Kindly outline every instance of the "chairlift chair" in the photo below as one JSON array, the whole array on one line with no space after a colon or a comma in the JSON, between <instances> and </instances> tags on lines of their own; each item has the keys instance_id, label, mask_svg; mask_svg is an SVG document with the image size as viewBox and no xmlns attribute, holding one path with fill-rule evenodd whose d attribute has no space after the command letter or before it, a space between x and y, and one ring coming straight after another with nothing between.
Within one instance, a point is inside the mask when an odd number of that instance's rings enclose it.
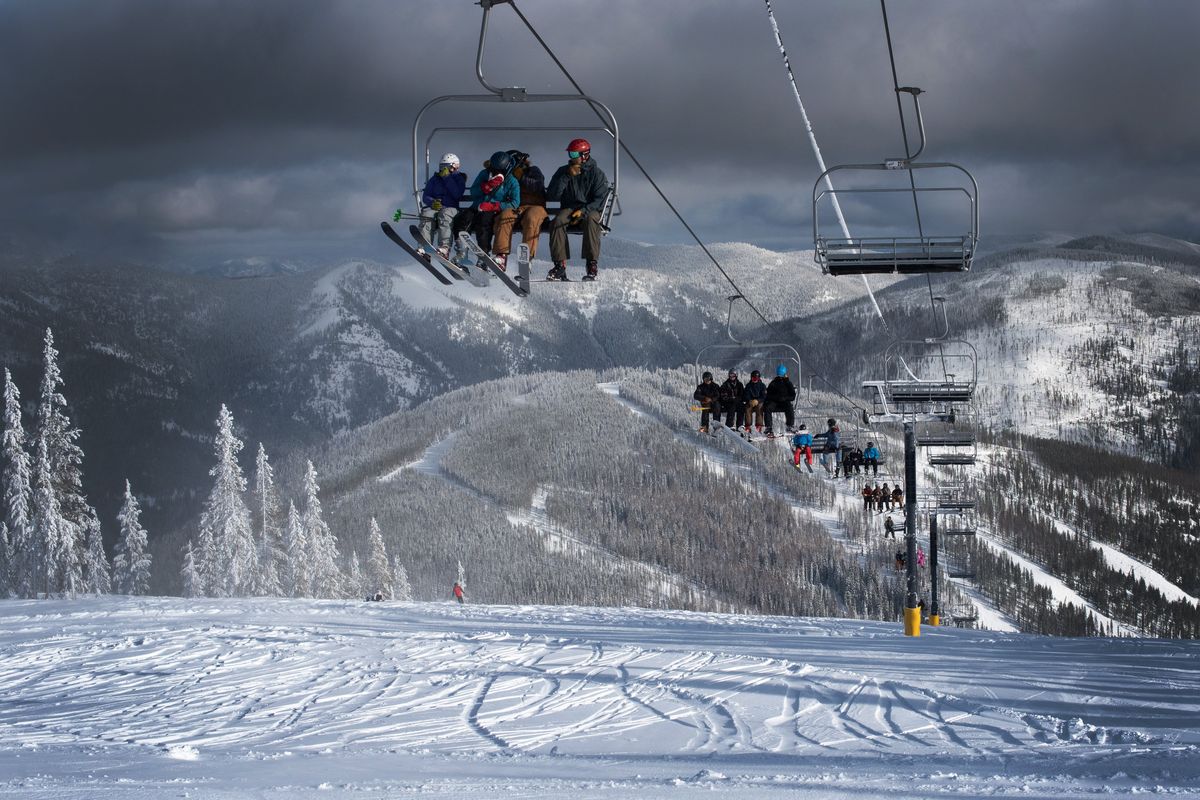
<instances>
[{"instance_id":1,"label":"chairlift chair","mask_svg":"<svg viewBox=\"0 0 1200 800\"><path fill-rule=\"evenodd\" d=\"M948 162L916 163L926 144L925 128L919 100L920 88L903 86L896 91L912 95L920 136L920 145L915 153L877 163L835 165L825 170L815 182L812 197L813 240L816 262L827 275L950 273L968 271L976 251L979 230L978 185L971 173L960 165ZM910 235L850 237L841 229L831 236L821 218L821 207L847 197L858 199L895 194L911 194L917 209L915 230ZM931 234L925 231L919 213L919 197L961 197L966 211L965 230ZM852 173L865 177L867 185L835 189L831 176ZM942 177L957 176L958 181L935 186L917 186L917 170ZM910 179L908 187L887 186L876 176L881 172L891 173L906 172Z\"/></svg>"},{"instance_id":2,"label":"chairlift chair","mask_svg":"<svg viewBox=\"0 0 1200 800\"><path fill-rule=\"evenodd\" d=\"M505 0L478 0L483 12L475 65L476 77L487 93L481 94L446 95L433 98L419 110L412 125L411 143L413 195L419 207L422 192L434 166L431 162L433 140L441 133L481 131L493 132L598 131L609 137L612 144L612 167L610 188L601 211L601 229L604 234L611 230L611 217L620 214L619 193L621 147L618 123L611 110L600 100L582 93L544 94L531 93L524 87L502 87L491 84L485 76L483 63L486 39L491 11L494 6L505 4ZM580 103L585 103L602 118L602 124L598 127L594 121L575 127L565 127L559 124L497 125L484 124L434 127L422 140L422 123L427 112L439 105L451 103L489 103L512 104L541 103ZM529 291L528 264L522 264L516 281L525 296ZM551 202L547 207L551 218L558 209ZM573 227L567 233L582 233Z\"/></svg>"}]
</instances>

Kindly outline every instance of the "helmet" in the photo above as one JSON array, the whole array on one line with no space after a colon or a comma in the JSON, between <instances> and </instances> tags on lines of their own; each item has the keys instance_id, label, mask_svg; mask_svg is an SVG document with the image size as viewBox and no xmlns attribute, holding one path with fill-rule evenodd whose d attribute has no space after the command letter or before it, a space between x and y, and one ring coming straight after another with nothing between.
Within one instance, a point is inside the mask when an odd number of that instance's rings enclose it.
<instances>
[{"instance_id":1,"label":"helmet","mask_svg":"<svg viewBox=\"0 0 1200 800\"><path fill-rule=\"evenodd\" d=\"M874 443L870 441L869 440L867 444L868 448L873 447L874 447Z\"/></svg>"},{"instance_id":2,"label":"helmet","mask_svg":"<svg viewBox=\"0 0 1200 800\"><path fill-rule=\"evenodd\" d=\"M760 372L757 370L755 370L751 372L751 378L756 378L760 377Z\"/></svg>"},{"instance_id":3,"label":"helmet","mask_svg":"<svg viewBox=\"0 0 1200 800\"><path fill-rule=\"evenodd\" d=\"M455 153L444 153L439 160L439 166L444 165L461 166L460 158Z\"/></svg>"},{"instance_id":4,"label":"helmet","mask_svg":"<svg viewBox=\"0 0 1200 800\"><path fill-rule=\"evenodd\" d=\"M736 378L738 374L736 370L732 369L728 371L728 377L732 378Z\"/></svg>"},{"instance_id":5,"label":"helmet","mask_svg":"<svg viewBox=\"0 0 1200 800\"><path fill-rule=\"evenodd\" d=\"M780 364L776 370L776 375L780 377L786 377L788 372L786 365Z\"/></svg>"},{"instance_id":6,"label":"helmet","mask_svg":"<svg viewBox=\"0 0 1200 800\"><path fill-rule=\"evenodd\" d=\"M836 424L836 420L830 417L827 421L827 425L830 427L834 427Z\"/></svg>"},{"instance_id":7,"label":"helmet","mask_svg":"<svg viewBox=\"0 0 1200 800\"><path fill-rule=\"evenodd\" d=\"M799 427L800 432L801 431L807 431L807 425L802 423Z\"/></svg>"},{"instance_id":8,"label":"helmet","mask_svg":"<svg viewBox=\"0 0 1200 800\"><path fill-rule=\"evenodd\" d=\"M511 149L507 151L508 155L512 158L514 165L519 165L530 158L530 155L517 149Z\"/></svg>"},{"instance_id":9,"label":"helmet","mask_svg":"<svg viewBox=\"0 0 1200 800\"><path fill-rule=\"evenodd\" d=\"M571 140L566 149L569 152L590 153L590 144L587 139L578 138Z\"/></svg>"},{"instance_id":10,"label":"helmet","mask_svg":"<svg viewBox=\"0 0 1200 800\"><path fill-rule=\"evenodd\" d=\"M702 378L704 380L710 380L714 377L713 376L711 372L707 371L703 373Z\"/></svg>"},{"instance_id":11,"label":"helmet","mask_svg":"<svg viewBox=\"0 0 1200 800\"><path fill-rule=\"evenodd\" d=\"M513 160L509 153L504 151L498 151L493 153L489 160L490 167L493 172L499 174L506 174L511 171L513 164Z\"/></svg>"}]
</instances>

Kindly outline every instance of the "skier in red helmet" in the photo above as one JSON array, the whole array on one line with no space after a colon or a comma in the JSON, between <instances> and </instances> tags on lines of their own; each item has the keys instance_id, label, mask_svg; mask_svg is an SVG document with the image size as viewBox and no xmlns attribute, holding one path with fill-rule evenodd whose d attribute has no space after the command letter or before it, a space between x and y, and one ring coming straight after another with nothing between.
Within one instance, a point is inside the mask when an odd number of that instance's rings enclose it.
<instances>
[{"instance_id":1,"label":"skier in red helmet","mask_svg":"<svg viewBox=\"0 0 1200 800\"><path fill-rule=\"evenodd\" d=\"M567 281L566 262L569 258L567 227L581 226L583 234L583 256L586 262L585 281L597 278L601 236L601 215L609 190L609 183L604 173L591 159L589 141L578 138L571 141L567 147L569 162L555 172L546 190L547 199L561 202L561 208L552 221L550 233L550 244L553 267L547 276L548 280Z\"/></svg>"}]
</instances>

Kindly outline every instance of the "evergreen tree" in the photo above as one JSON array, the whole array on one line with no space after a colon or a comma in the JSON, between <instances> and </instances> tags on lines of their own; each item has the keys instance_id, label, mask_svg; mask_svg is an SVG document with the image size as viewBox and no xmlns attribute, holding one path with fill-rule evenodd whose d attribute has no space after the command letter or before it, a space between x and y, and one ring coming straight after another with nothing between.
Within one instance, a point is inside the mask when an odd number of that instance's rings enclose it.
<instances>
[{"instance_id":1,"label":"evergreen tree","mask_svg":"<svg viewBox=\"0 0 1200 800\"><path fill-rule=\"evenodd\" d=\"M46 455L50 478L53 484L56 507L43 512L57 517L56 536L52 549L46 550L50 559L51 589L71 594L79 588L82 580L82 563L85 546L85 533L95 514L84 494L82 486L82 469L83 453L78 445L79 429L73 427L66 413L66 400L60 390L64 383L58 363L58 352L55 348L52 331L47 327L43 347L44 373L41 386L38 422L38 438L45 441Z\"/></svg>"},{"instance_id":2,"label":"evergreen tree","mask_svg":"<svg viewBox=\"0 0 1200 800\"><path fill-rule=\"evenodd\" d=\"M86 547L83 564L84 592L94 594L106 594L112 592L112 581L109 562L104 547L102 533L98 519L93 516L88 522L86 536Z\"/></svg>"},{"instance_id":3,"label":"evergreen tree","mask_svg":"<svg viewBox=\"0 0 1200 800\"><path fill-rule=\"evenodd\" d=\"M34 461L32 496L33 517L32 522L34 545L36 552L33 562L38 567L38 573L33 577L35 597L37 591L44 592L47 597L54 592L64 591L65 581L72 571L70 562L72 554L70 533L64 529L70 527L61 516L57 493L55 489L45 436L38 436Z\"/></svg>"},{"instance_id":4,"label":"evergreen tree","mask_svg":"<svg viewBox=\"0 0 1200 800\"><path fill-rule=\"evenodd\" d=\"M184 562L181 571L183 590L183 596L189 598L201 596L204 589L191 542L189 538L185 549Z\"/></svg>"},{"instance_id":5,"label":"evergreen tree","mask_svg":"<svg viewBox=\"0 0 1200 800\"><path fill-rule=\"evenodd\" d=\"M461 558L457 562L457 581L465 595L467 587L465 576L465 570Z\"/></svg>"},{"instance_id":6,"label":"evergreen tree","mask_svg":"<svg viewBox=\"0 0 1200 800\"><path fill-rule=\"evenodd\" d=\"M405 601L412 601L412 590L405 567L397 558L393 558L392 565L393 590L392 597L394 600Z\"/></svg>"},{"instance_id":7,"label":"evergreen tree","mask_svg":"<svg viewBox=\"0 0 1200 800\"><path fill-rule=\"evenodd\" d=\"M283 592L281 581L281 568L284 559L280 543L280 534L277 521L277 501L273 470L264 447L260 441L256 462L254 498L255 522L258 530L257 573L254 593L263 596L280 596Z\"/></svg>"},{"instance_id":8,"label":"evergreen tree","mask_svg":"<svg viewBox=\"0 0 1200 800\"><path fill-rule=\"evenodd\" d=\"M0 444L3 460L3 507L0 511L7 529L11 553L8 563L8 573L12 590L22 597L34 597L41 583L40 576L45 572L38 541L34 538L30 508L31 494L31 467L29 455L26 451L26 438L21 418L20 395L9 371L5 369L3 440Z\"/></svg>"},{"instance_id":9,"label":"evergreen tree","mask_svg":"<svg viewBox=\"0 0 1200 800\"><path fill-rule=\"evenodd\" d=\"M123 506L117 516L120 527L120 537L114 562L114 567L117 589L119 593L131 595L143 595L148 590L151 557L148 548L148 537L146 531L140 526L140 507L132 493L130 484L127 479Z\"/></svg>"},{"instance_id":10,"label":"evergreen tree","mask_svg":"<svg viewBox=\"0 0 1200 800\"><path fill-rule=\"evenodd\" d=\"M12 590L14 572L12 568L13 554L11 543L6 523L0 518L0 599L9 597Z\"/></svg>"},{"instance_id":11,"label":"evergreen tree","mask_svg":"<svg viewBox=\"0 0 1200 800\"><path fill-rule=\"evenodd\" d=\"M389 567L389 562L380 529L376 519L372 516L369 527L369 544L368 559L365 579L372 595L376 592L382 592L385 597L393 597L392 573Z\"/></svg>"},{"instance_id":12,"label":"evergreen tree","mask_svg":"<svg viewBox=\"0 0 1200 800\"><path fill-rule=\"evenodd\" d=\"M246 482L237 458L244 444L235 436L233 415L223 403L217 421L219 427L214 448L218 461L209 473L216 479L200 520L200 572L205 590L212 596L236 596L253 592L255 574L257 570L257 553L251 527L250 513L243 499Z\"/></svg>"},{"instance_id":13,"label":"evergreen tree","mask_svg":"<svg viewBox=\"0 0 1200 800\"><path fill-rule=\"evenodd\" d=\"M283 545L285 556L285 564L282 576L282 587L286 596L293 597L308 596L309 574L307 567L308 547L302 518L294 503L289 500L286 524L284 528Z\"/></svg>"},{"instance_id":14,"label":"evergreen tree","mask_svg":"<svg viewBox=\"0 0 1200 800\"><path fill-rule=\"evenodd\" d=\"M316 470L311 461L307 461L304 492L303 526L308 552L309 588L311 596L321 598L334 598L343 596L343 577L337 563L337 541L324 519L320 501Z\"/></svg>"}]
</instances>

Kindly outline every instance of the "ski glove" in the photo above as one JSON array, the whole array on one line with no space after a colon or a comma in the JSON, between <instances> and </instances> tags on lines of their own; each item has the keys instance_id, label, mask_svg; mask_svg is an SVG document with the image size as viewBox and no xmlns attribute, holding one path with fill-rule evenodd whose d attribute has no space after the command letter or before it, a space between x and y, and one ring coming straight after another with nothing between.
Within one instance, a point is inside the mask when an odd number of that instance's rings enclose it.
<instances>
[{"instance_id":1,"label":"ski glove","mask_svg":"<svg viewBox=\"0 0 1200 800\"><path fill-rule=\"evenodd\" d=\"M440 211L443 207L443 202L439 199L434 199L430 207L435 211Z\"/></svg>"},{"instance_id":2,"label":"ski glove","mask_svg":"<svg viewBox=\"0 0 1200 800\"><path fill-rule=\"evenodd\" d=\"M487 201L479 203L479 210L485 212L494 212L500 210L500 204L496 202L488 202Z\"/></svg>"},{"instance_id":3,"label":"ski glove","mask_svg":"<svg viewBox=\"0 0 1200 800\"><path fill-rule=\"evenodd\" d=\"M584 213L583 209L576 209L571 213L570 217L572 221L577 221L581 219Z\"/></svg>"}]
</instances>

